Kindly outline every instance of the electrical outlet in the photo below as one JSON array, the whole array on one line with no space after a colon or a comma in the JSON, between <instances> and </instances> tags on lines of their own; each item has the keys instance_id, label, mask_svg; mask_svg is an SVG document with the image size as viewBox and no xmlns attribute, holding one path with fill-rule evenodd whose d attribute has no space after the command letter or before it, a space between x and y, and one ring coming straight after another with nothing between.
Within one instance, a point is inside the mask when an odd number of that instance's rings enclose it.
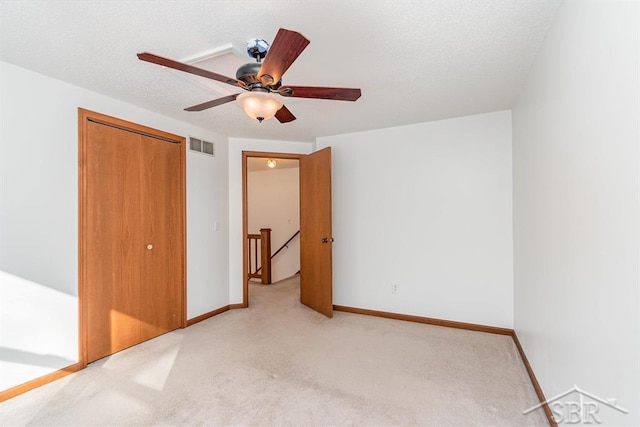
<instances>
[{"instance_id":1,"label":"electrical outlet","mask_svg":"<svg viewBox=\"0 0 640 427\"><path fill-rule=\"evenodd\" d=\"M394 294L399 294L400 292L399 285L397 284L392 284L391 287L391 293Z\"/></svg>"}]
</instances>

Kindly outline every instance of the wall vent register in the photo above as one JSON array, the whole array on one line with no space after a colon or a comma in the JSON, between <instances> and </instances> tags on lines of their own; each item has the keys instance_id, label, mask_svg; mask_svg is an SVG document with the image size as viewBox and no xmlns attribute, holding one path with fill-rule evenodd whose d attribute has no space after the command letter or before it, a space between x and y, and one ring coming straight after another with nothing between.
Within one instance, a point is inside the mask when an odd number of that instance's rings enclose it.
<instances>
[{"instance_id":1,"label":"wall vent register","mask_svg":"<svg viewBox=\"0 0 640 427\"><path fill-rule=\"evenodd\" d=\"M194 151L211 156L215 156L215 146L213 142L209 142L204 140L192 137L189 137L189 147L190 151Z\"/></svg>"}]
</instances>

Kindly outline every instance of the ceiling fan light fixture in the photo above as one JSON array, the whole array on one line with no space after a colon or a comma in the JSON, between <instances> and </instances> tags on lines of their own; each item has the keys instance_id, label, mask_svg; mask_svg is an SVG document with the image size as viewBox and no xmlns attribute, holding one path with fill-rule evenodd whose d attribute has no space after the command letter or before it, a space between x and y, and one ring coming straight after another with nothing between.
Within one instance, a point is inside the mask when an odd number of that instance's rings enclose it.
<instances>
[{"instance_id":1,"label":"ceiling fan light fixture","mask_svg":"<svg viewBox=\"0 0 640 427\"><path fill-rule=\"evenodd\" d=\"M251 91L239 94L236 100L248 116L261 122L273 118L277 111L281 109L283 105L283 101L280 96L271 93L258 91Z\"/></svg>"}]
</instances>

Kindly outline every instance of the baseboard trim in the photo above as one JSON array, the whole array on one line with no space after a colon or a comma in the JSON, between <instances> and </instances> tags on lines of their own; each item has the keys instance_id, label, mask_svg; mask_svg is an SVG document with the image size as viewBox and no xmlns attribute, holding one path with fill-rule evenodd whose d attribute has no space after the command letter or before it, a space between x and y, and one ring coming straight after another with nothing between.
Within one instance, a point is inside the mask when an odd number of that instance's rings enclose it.
<instances>
[{"instance_id":1,"label":"baseboard trim","mask_svg":"<svg viewBox=\"0 0 640 427\"><path fill-rule=\"evenodd\" d=\"M495 327L476 324L453 321L412 315L402 314L366 309L337 305L333 305L334 310L339 311L373 316L420 323L468 330L482 332L511 336L513 333L513 329Z\"/></svg>"},{"instance_id":2,"label":"baseboard trim","mask_svg":"<svg viewBox=\"0 0 640 427\"><path fill-rule=\"evenodd\" d=\"M237 303L235 304L230 304L230 309L241 309L249 307L243 303Z\"/></svg>"},{"instance_id":3,"label":"baseboard trim","mask_svg":"<svg viewBox=\"0 0 640 427\"><path fill-rule=\"evenodd\" d=\"M0 402L3 402L7 400L54 381L64 377L70 374L78 371L83 368L81 363L77 363L29 381L0 392Z\"/></svg>"},{"instance_id":4,"label":"baseboard trim","mask_svg":"<svg viewBox=\"0 0 640 427\"><path fill-rule=\"evenodd\" d=\"M220 308L203 314L195 317L191 319L187 320L186 325L188 327L198 323L212 317L227 311L230 310L231 306L227 305Z\"/></svg>"},{"instance_id":5,"label":"baseboard trim","mask_svg":"<svg viewBox=\"0 0 640 427\"><path fill-rule=\"evenodd\" d=\"M537 396L541 403L548 422L551 427L558 427L549 406L545 403L546 399L540 385L519 341L515 330L507 328L503 328L460 322L410 315L373 310L337 305L333 305L334 310L338 311L386 318L390 319L408 321L438 326L448 327L509 336L513 339Z\"/></svg>"},{"instance_id":6,"label":"baseboard trim","mask_svg":"<svg viewBox=\"0 0 640 427\"><path fill-rule=\"evenodd\" d=\"M549 406L546 402L547 400L531 366L520 343L515 330L513 330L511 335L514 342L519 353L526 370L529 376L530 380L539 399L548 421L551 427L558 427L558 425Z\"/></svg>"}]
</instances>

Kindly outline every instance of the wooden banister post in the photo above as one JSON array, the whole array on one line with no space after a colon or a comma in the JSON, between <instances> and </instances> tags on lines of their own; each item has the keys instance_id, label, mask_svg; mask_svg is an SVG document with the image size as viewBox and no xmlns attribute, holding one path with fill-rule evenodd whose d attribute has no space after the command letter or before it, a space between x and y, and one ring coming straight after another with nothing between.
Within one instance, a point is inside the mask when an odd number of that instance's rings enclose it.
<instances>
[{"instance_id":1,"label":"wooden banister post","mask_svg":"<svg viewBox=\"0 0 640 427\"><path fill-rule=\"evenodd\" d=\"M271 284L271 228L264 228L260 229L261 239L261 284Z\"/></svg>"}]
</instances>

